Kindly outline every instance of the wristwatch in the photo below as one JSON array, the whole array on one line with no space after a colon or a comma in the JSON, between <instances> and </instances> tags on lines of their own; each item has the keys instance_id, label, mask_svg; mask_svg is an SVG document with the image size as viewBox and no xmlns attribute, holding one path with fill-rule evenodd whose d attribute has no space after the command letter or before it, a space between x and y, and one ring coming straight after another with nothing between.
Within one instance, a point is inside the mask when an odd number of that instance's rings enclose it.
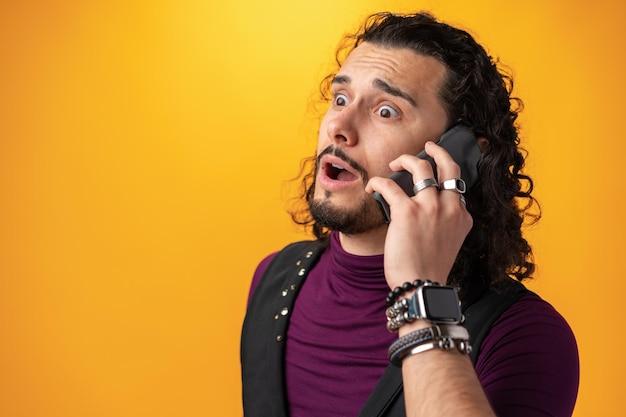
<instances>
[{"instance_id":1,"label":"wristwatch","mask_svg":"<svg viewBox=\"0 0 626 417\"><path fill-rule=\"evenodd\" d=\"M397 301L386 310L387 322L387 329L391 332L397 331L402 325L412 322L417 319L422 319L436 325L443 324L453 325L462 323L464 318L461 312L459 299L455 288L451 286L442 286L426 281L417 286L415 292L411 297L402 299Z\"/></svg>"},{"instance_id":2,"label":"wristwatch","mask_svg":"<svg viewBox=\"0 0 626 417\"><path fill-rule=\"evenodd\" d=\"M461 312L460 304L456 289L451 286L424 285L419 287L413 295L407 299L405 318L408 323L416 319L422 319L434 324L460 324L463 320L463 316Z\"/></svg>"}]
</instances>

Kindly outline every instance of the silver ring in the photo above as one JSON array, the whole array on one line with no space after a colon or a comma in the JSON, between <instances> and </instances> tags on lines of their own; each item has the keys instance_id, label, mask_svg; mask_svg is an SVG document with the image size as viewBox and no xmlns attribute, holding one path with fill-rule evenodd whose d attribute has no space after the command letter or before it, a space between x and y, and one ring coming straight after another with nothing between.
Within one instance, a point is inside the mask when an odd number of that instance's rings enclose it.
<instances>
[{"instance_id":1,"label":"silver ring","mask_svg":"<svg viewBox=\"0 0 626 417\"><path fill-rule=\"evenodd\" d=\"M444 190L450 190L455 191L461 194L465 193L466 189L466 186L465 181L459 178L453 178L455 179L450 179L443 181L440 185L441 189Z\"/></svg>"},{"instance_id":2,"label":"silver ring","mask_svg":"<svg viewBox=\"0 0 626 417\"><path fill-rule=\"evenodd\" d=\"M463 195L463 194L458 195L460 196L460 200L465 206L466 204L466 200L464 196Z\"/></svg>"},{"instance_id":3,"label":"silver ring","mask_svg":"<svg viewBox=\"0 0 626 417\"><path fill-rule=\"evenodd\" d=\"M433 186L439 188L439 186L437 182L434 178L429 178L420 181L414 184L413 191L414 195L426 188Z\"/></svg>"}]
</instances>

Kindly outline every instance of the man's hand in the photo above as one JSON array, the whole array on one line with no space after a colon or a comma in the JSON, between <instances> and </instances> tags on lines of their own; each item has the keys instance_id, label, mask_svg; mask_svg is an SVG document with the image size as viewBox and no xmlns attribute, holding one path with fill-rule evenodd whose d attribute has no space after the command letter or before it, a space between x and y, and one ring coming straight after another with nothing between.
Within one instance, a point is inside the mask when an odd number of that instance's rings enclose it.
<instances>
[{"instance_id":1,"label":"man's hand","mask_svg":"<svg viewBox=\"0 0 626 417\"><path fill-rule=\"evenodd\" d=\"M412 197L403 192L397 184L388 178L372 177L365 189L370 193L376 191L381 193L390 206L391 220L386 237L384 253L385 259L385 273L390 289L400 285L404 282L419 279L428 279L444 284L460 248L472 225L472 219L461 199L461 195L455 190L441 190L433 186L425 188ZM444 149L432 142L428 142L425 147L426 153L434 159L437 166L439 183L449 179L460 178L460 168ZM388 165L395 171L405 169L413 175L414 183L434 177L430 162L411 155L402 155Z\"/></svg>"}]
</instances>

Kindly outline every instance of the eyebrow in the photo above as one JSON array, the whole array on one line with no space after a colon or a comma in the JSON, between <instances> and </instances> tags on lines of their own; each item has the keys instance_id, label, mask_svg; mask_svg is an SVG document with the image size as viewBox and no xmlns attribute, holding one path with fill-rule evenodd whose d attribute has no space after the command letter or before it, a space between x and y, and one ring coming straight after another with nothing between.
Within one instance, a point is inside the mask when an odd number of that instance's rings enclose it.
<instances>
[{"instance_id":1,"label":"eyebrow","mask_svg":"<svg viewBox=\"0 0 626 417\"><path fill-rule=\"evenodd\" d=\"M383 91L391 95L402 98L407 101L413 106L416 107L417 105L415 100L408 93L404 91L399 88L395 87L384 81L378 78L376 78L372 83L374 87ZM351 80L349 76L342 76L338 75L333 78L332 84L350 84Z\"/></svg>"},{"instance_id":2,"label":"eyebrow","mask_svg":"<svg viewBox=\"0 0 626 417\"><path fill-rule=\"evenodd\" d=\"M416 107L417 105L414 99L406 92L396 87L394 87L382 80L377 78L373 81L373 85L378 88L391 95L402 98L409 102L412 106Z\"/></svg>"},{"instance_id":3,"label":"eyebrow","mask_svg":"<svg viewBox=\"0 0 626 417\"><path fill-rule=\"evenodd\" d=\"M343 76L337 75L333 77L332 84L349 84L351 81L350 77L346 76Z\"/></svg>"}]
</instances>

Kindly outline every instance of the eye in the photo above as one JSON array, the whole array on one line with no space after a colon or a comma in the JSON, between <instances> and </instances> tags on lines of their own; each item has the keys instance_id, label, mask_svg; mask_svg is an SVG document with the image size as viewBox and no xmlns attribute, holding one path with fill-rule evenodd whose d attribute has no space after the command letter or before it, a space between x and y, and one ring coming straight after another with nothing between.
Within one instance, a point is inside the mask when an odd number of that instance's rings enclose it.
<instances>
[{"instance_id":1,"label":"eye","mask_svg":"<svg viewBox=\"0 0 626 417\"><path fill-rule=\"evenodd\" d=\"M388 105L383 105L377 110L377 114L383 118L394 118L399 116L399 113L392 107Z\"/></svg>"},{"instance_id":2,"label":"eye","mask_svg":"<svg viewBox=\"0 0 626 417\"><path fill-rule=\"evenodd\" d=\"M341 107L345 106L349 104L349 99L345 95L340 93L336 93L333 97L333 102L335 106L339 106Z\"/></svg>"}]
</instances>

